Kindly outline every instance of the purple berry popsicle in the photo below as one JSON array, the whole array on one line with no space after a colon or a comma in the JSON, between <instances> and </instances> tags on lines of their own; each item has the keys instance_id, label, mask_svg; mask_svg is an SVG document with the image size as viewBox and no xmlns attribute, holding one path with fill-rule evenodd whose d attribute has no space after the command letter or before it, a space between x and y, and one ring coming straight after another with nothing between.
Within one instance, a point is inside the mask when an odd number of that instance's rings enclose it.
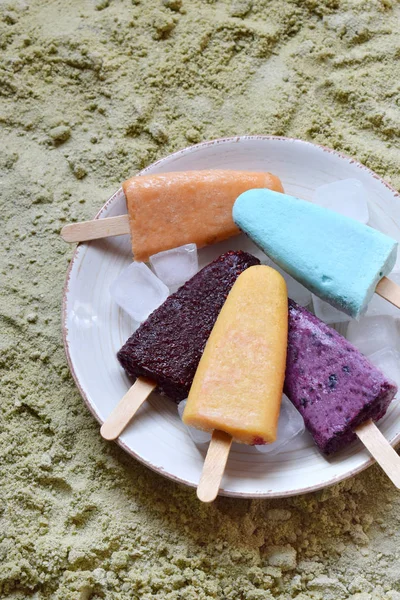
<instances>
[{"instance_id":1,"label":"purple berry popsicle","mask_svg":"<svg viewBox=\"0 0 400 600\"><path fill-rule=\"evenodd\" d=\"M118 359L128 375L132 377L145 377L158 384L157 390L177 401L183 400L187 397L196 370L208 338L221 309L232 286L240 274L249 267L259 264L259 260L247 253L240 251L232 251L224 254L202 269L148 317L127 341L117 354Z\"/></svg>"},{"instance_id":2,"label":"purple berry popsicle","mask_svg":"<svg viewBox=\"0 0 400 600\"><path fill-rule=\"evenodd\" d=\"M343 448L356 438L354 431L358 426L370 419L377 421L384 415L397 390L396 385L388 379L375 367L351 344L343 337L305 309L289 300L289 323L287 361L284 391L303 417L306 426L320 450L325 454L331 454Z\"/></svg>"}]
</instances>

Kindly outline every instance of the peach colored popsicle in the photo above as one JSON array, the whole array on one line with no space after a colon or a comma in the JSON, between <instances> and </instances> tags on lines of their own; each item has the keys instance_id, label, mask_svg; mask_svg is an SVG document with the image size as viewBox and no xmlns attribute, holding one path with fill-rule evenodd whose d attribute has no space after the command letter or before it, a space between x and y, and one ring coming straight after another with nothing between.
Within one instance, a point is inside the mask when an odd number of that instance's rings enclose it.
<instances>
[{"instance_id":1,"label":"peach colored popsicle","mask_svg":"<svg viewBox=\"0 0 400 600\"><path fill-rule=\"evenodd\" d=\"M283 193L283 187L278 177L266 172L232 171L216 169L184 172L174 172L130 178L122 184L127 201L134 259L138 261L147 261L152 254L188 243L196 243L198 248L218 242L240 233L232 218L232 207L237 197L247 190L257 188L267 188Z\"/></svg>"},{"instance_id":2,"label":"peach colored popsicle","mask_svg":"<svg viewBox=\"0 0 400 600\"><path fill-rule=\"evenodd\" d=\"M285 281L278 272L268 266L252 266L239 276L231 290L214 326L197 369L182 420L188 425L207 431L220 430L230 435L236 441L248 444L270 443L275 441L285 372L288 325L288 301Z\"/></svg>"}]
</instances>

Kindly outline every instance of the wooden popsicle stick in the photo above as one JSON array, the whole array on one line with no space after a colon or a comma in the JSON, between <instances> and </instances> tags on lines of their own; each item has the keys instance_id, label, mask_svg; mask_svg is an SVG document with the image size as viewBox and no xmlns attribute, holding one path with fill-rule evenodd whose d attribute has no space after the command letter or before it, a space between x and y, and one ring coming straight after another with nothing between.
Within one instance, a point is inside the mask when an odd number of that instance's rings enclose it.
<instances>
[{"instance_id":1,"label":"wooden popsicle stick","mask_svg":"<svg viewBox=\"0 0 400 600\"><path fill-rule=\"evenodd\" d=\"M107 440L114 440L122 433L140 407L145 401L153 390L156 388L157 384L150 380L140 377L136 381L107 418L101 427L100 432L103 438Z\"/></svg>"},{"instance_id":2,"label":"wooden popsicle stick","mask_svg":"<svg viewBox=\"0 0 400 600\"><path fill-rule=\"evenodd\" d=\"M108 237L129 234L130 230L129 219L128 214L119 216L76 223L67 224L62 228L61 233L62 238L67 242L81 242Z\"/></svg>"},{"instance_id":3,"label":"wooden popsicle stick","mask_svg":"<svg viewBox=\"0 0 400 600\"><path fill-rule=\"evenodd\" d=\"M197 497L203 502L212 502L218 494L222 478L226 465L232 442L232 437L228 434L219 430L214 430L212 436L203 467L202 473L197 490Z\"/></svg>"},{"instance_id":4,"label":"wooden popsicle stick","mask_svg":"<svg viewBox=\"0 0 400 600\"><path fill-rule=\"evenodd\" d=\"M386 439L372 420L369 420L355 429L355 432L364 445L396 487L400 490L400 457Z\"/></svg>"},{"instance_id":5,"label":"wooden popsicle stick","mask_svg":"<svg viewBox=\"0 0 400 600\"><path fill-rule=\"evenodd\" d=\"M400 308L400 287L394 282L387 277L383 277L379 282L376 287L375 292L379 295L384 298L396 307Z\"/></svg>"}]
</instances>

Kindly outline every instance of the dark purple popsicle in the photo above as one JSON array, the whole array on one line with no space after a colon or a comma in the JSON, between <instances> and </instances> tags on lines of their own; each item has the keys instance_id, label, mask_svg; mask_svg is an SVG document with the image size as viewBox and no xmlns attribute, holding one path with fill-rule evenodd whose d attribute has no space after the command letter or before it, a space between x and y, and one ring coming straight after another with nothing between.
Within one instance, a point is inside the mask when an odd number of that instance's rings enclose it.
<instances>
[{"instance_id":1,"label":"dark purple popsicle","mask_svg":"<svg viewBox=\"0 0 400 600\"><path fill-rule=\"evenodd\" d=\"M240 251L232 251L224 254L202 269L148 317L126 342L116 356L129 376L134 377L144 376L156 382L158 386L157 390L177 401L187 397L196 370L207 340L219 313L231 288L239 275L248 267L259 264L259 260L247 253Z\"/></svg>"},{"instance_id":2,"label":"dark purple popsicle","mask_svg":"<svg viewBox=\"0 0 400 600\"><path fill-rule=\"evenodd\" d=\"M305 309L289 300L289 325L287 363L284 391L303 417L307 428L322 452L328 454L338 451L357 438L353 432L356 427L369 419L378 420L384 415L397 390L396 385L388 379L374 366L351 344L343 337Z\"/></svg>"}]
</instances>

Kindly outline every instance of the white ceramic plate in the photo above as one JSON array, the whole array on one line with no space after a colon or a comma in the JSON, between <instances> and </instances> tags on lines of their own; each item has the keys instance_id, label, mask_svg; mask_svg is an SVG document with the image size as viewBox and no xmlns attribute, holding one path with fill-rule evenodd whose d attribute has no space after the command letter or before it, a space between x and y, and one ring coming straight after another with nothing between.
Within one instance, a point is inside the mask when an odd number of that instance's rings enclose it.
<instances>
[{"instance_id":1,"label":"white ceramic plate","mask_svg":"<svg viewBox=\"0 0 400 600\"><path fill-rule=\"evenodd\" d=\"M116 353L133 331L133 322L110 300L109 285L131 261L130 236L121 236L79 245L72 259L64 292L63 323L65 346L70 368L84 400L98 421L102 423L130 386L130 382L116 359ZM141 171L147 174L194 169L219 168L271 171L281 178L286 192L310 200L316 186L340 179L359 178L369 190L371 224L400 241L400 211L399 194L374 173L352 159L322 147L298 140L283 138L247 136L213 141L197 145L175 153ZM284 452L273 456L258 453L250 447L235 445L232 449L222 484L221 494L242 497L280 497L304 493L332 484L355 474L371 464L370 456L358 442L328 460L319 453L307 433ZM198 484L206 449L195 446L178 417L176 404L168 399L153 395L120 438L118 442L126 451L152 469L172 479L194 487ZM228 249L252 250L245 236L240 236L200 251L200 268ZM395 400L379 427L393 445L400 439L400 404ZM126 213L125 199L122 190L118 190L98 213L98 219Z\"/></svg>"}]
</instances>

